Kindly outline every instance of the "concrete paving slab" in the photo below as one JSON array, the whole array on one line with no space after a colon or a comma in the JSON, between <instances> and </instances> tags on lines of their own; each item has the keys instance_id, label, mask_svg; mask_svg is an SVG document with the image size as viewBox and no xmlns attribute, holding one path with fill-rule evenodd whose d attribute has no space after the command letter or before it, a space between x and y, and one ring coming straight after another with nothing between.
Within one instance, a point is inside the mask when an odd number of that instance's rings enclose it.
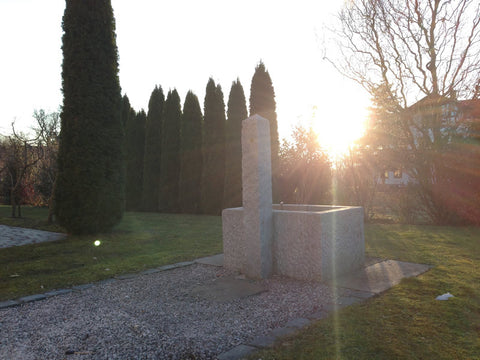
<instances>
[{"instance_id":1,"label":"concrete paving slab","mask_svg":"<svg viewBox=\"0 0 480 360\"><path fill-rule=\"evenodd\" d=\"M222 254L219 254L215 255L202 258L195 260L196 263L207 265L218 266L220 267L223 266L224 262L224 255Z\"/></svg>"},{"instance_id":2,"label":"concrete paving slab","mask_svg":"<svg viewBox=\"0 0 480 360\"><path fill-rule=\"evenodd\" d=\"M99 285L99 286L108 284L113 283L117 281L117 279L113 278L107 278L109 279L105 279L100 281L95 284L98 285Z\"/></svg>"},{"instance_id":3,"label":"concrete paving slab","mask_svg":"<svg viewBox=\"0 0 480 360\"><path fill-rule=\"evenodd\" d=\"M367 291L363 291L351 289L343 288L337 288L337 294L338 296L351 297L355 297L361 299L367 299L372 297L376 295L375 293Z\"/></svg>"},{"instance_id":4,"label":"concrete paving slab","mask_svg":"<svg viewBox=\"0 0 480 360\"><path fill-rule=\"evenodd\" d=\"M1 301L0 304L0 309L8 308L11 307L16 306L20 304L20 302L13 300L8 300L4 301Z\"/></svg>"},{"instance_id":5,"label":"concrete paving slab","mask_svg":"<svg viewBox=\"0 0 480 360\"><path fill-rule=\"evenodd\" d=\"M135 278L139 275L135 273L126 273L128 274L124 274L115 276L116 279L121 280L126 280Z\"/></svg>"},{"instance_id":6,"label":"concrete paving slab","mask_svg":"<svg viewBox=\"0 0 480 360\"><path fill-rule=\"evenodd\" d=\"M310 324L311 322L311 321L305 318L297 318L288 322L285 326L286 327L298 328L299 329L304 327Z\"/></svg>"},{"instance_id":7,"label":"concrete paving slab","mask_svg":"<svg viewBox=\"0 0 480 360\"><path fill-rule=\"evenodd\" d=\"M22 303L37 301L41 300L46 299L46 296L43 294L36 294L32 295L19 298L18 301Z\"/></svg>"},{"instance_id":8,"label":"concrete paving slab","mask_svg":"<svg viewBox=\"0 0 480 360\"><path fill-rule=\"evenodd\" d=\"M219 355L217 360L238 360L246 358L248 356L254 352L258 350L257 348L245 345L239 345L232 349Z\"/></svg>"},{"instance_id":9,"label":"concrete paving slab","mask_svg":"<svg viewBox=\"0 0 480 360\"><path fill-rule=\"evenodd\" d=\"M161 270L153 268L155 269L150 269L140 272L141 275L147 275L156 273L161 272L159 271Z\"/></svg>"},{"instance_id":10,"label":"concrete paving slab","mask_svg":"<svg viewBox=\"0 0 480 360\"><path fill-rule=\"evenodd\" d=\"M326 310L320 310L316 312L306 316L308 319L315 320L320 320L328 317L332 313Z\"/></svg>"},{"instance_id":11,"label":"concrete paving slab","mask_svg":"<svg viewBox=\"0 0 480 360\"><path fill-rule=\"evenodd\" d=\"M298 328L290 327L281 327L273 330L269 335L273 336L277 338L278 338L291 335L295 333L299 330Z\"/></svg>"},{"instance_id":12,"label":"concrete paving slab","mask_svg":"<svg viewBox=\"0 0 480 360\"><path fill-rule=\"evenodd\" d=\"M404 278L408 277L417 276L427 271L432 267L428 265L411 263L392 260L386 260L366 267L362 270L338 279L331 283L335 286L379 294L397 284Z\"/></svg>"},{"instance_id":13,"label":"concrete paving slab","mask_svg":"<svg viewBox=\"0 0 480 360\"><path fill-rule=\"evenodd\" d=\"M89 284L86 284L75 286L72 287L72 290L77 291L81 291L86 290L94 286L95 285L91 283L87 283Z\"/></svg>"},{"instance_id":14,"label":"concrete paving slab","mask_svg":"<svg viewBox=\"0 0 480 360\"><path fill-rule=\"evenodd\" d=\"M195 263L193 262L195 261L183 261L185 262L181 262L173 264L176 268L182 267L189 266Z\"/></svg>"},{"instance_id":15,"label":"concrete paving slab","mask_svg":"<svg viewBox=\"0 0 480 360\"><path fill-rule=\"evenodd\" d=\"M272 347L276 341L276 337L271 335L268 335L264 336L259 336L250 342L249 341L246 345L255 347L259 348L263 348Z\"/></svg>"},{"instance_id":16,"label":"concrete paving slab","mask_svg":"<svg viewBox=\"0 0 480 360\"><path fill-rule=\"evenodd\" d=\"M213 301L224 302L230 301L239 298L256 295L267 290L263 285L247 280L243 280L232 278L221 278L223 279L218 279L210 283L199 285L192 289L191 294L193 296Z\"/></svg>"},{"instance_id":17,"label":"concrete paving slab","mask_svg":"<svg viewBox=\"0 0 480 360\"><path fill-rule=\"evenodd\" d=\"M364 300L364 299L359 298L355 297L351 297L341 296L336 300L336 304L340 307L343 307L352 305L360 302Z\"/></svg>"},{"instance_id":18,"label":"concrete paving slab","mask_svg":"<svg viewBox=\"0 0 480 360\"><path fill-rule=\"evenodd\" d=\"M55 290L47 292L44 295L48 297L56 296L64 294L70 293L74 290L70 289L58 289L60 290Z\"/></svg>"}]
</instances>

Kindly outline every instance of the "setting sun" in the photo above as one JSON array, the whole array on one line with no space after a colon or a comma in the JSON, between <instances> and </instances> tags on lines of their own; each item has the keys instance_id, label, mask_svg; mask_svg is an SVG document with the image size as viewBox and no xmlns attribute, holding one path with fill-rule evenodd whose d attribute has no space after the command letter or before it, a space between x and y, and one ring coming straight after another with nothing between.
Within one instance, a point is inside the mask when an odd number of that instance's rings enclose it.
<instances>
[{"instance_id":1,"label":"setting sun","mask_svg":"<svg viewBox=\"0 0 480 360\"><path fill-rule=\"evenodd\" d=\"M367 115L367 109L359 110L362 107L348 107L340 108L334 113L323 113L317 108L313 116L312 123L312 127L318 135L318 139L320 146L328 151L329 155L332 159L337 158L345 154L348 150L350 145L364 134L365 128L365 123Z\"/></svg>"}]
</instances>

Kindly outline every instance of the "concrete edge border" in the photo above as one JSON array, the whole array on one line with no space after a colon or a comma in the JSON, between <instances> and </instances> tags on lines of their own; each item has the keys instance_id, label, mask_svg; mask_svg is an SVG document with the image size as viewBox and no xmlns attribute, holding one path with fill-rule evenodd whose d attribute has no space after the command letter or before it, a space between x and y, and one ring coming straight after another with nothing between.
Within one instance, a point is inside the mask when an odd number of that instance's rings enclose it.
<instances>
[{"instance_id":1,"label":"concrete edge border","mask_svg":"<svg viewBox=\"0 0 480 360\"><path fill-rule=\"evenodd\" d=\"M65 288L50 290L44 293L29 295L10 300L0 301L0 310L18 306L24 304L49 298L74 292L80 292L96 286L100 286L118 281L131 279L136 277L184 267L196 264L198 259L191 261L187 261L165 265L159 267L146 270L136 273L128 273L119 275L92 283L77 285L70 288Z\"/></svg>"},{"instance_id":2,"label":"concrete edge border","mask_svg":"<svg viewBox=\"0 0 480 360\"><path fill-rule=\"evenodd\" d=\"M268 348L272 348L276 342L282 338L293 335L316 322L328 317L335 312L345 307L363 302L372 297L377 296L373 292L372 295L368 297L357 297L353 296L349 297L339 297L335 303L329 303L320 310L314 313L298 318L293 319L288 322L282 327L276 328L270 331L268 334L255 337L254 339L245 343L239 345L227 351L217 355L216 359L221 360L241 360L248 356L252 355L256 352Z\"/></svg>"},{"instance_id":3,"label":"concrete edge border","mask_svg":"<svg viewBox=\"0 0 480 360\"><path fill-rule=\"evenodd\" d=\"M222 360L240 360L255 353L261 349L273 347L276 341L284 337L292 335L316 322L329 316L342 308L361 303L371 298L378 296L379 293L367 291L363 291L341 287L337 287L339 291L338 297L335 302L330 302L321 307L318 311L300 318L296 318L289 321L282 327L276 328L266 335L258 336L252 340L243 344L240 344L229 350L218 355L215 359ZM42 300L51 297L73 292L78 292L83 291L95 286L100 286L113 282L131 279L142 275L146 275L188 266L198 263L198 264L218 266L213 263L209 264L202 261L207 258L200 258L195 260L176 263L146 270L136 273L125 274L105 279L95 283L91 283L75 286L71 288L54 290L41 294L36 294L15 299L0 302L0 310L21 305L30 302Z\"/></svg>"}]
</instances>

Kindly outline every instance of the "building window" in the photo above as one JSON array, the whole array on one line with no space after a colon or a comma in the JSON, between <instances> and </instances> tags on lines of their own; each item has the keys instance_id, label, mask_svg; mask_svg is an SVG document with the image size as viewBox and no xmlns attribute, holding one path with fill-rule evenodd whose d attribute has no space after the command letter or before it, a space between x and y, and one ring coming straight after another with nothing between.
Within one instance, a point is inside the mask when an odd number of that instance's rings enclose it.
<instances>
[{"instance_id":1,"label":"building window","mask_svg":"<svg viewBox=\"0 0 480 360\"><path fill-rule=\"evenodd\" d=\"M394 178L399 179L401 179L403 175L402 172L402 170L400 169L398 169L394 171Z\"/></svg>"},{"instance_id":2,"label":"building window","mask_svg":"<svg viewBox=\"0 0 480 360\"><path fill-rule=\"evenodd\" d=\"M383 175L384 177L384 179L388 179L389 177L389 171L387 170L385 170Z\"/></svg>"}]
</instances>

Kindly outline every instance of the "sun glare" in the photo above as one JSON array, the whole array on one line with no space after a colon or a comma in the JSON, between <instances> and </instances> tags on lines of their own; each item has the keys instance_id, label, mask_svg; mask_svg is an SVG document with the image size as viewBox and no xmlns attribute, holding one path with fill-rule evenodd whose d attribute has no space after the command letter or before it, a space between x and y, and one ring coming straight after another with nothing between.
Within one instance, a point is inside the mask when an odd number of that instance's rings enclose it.
<instances>
[{"instance_id":1,"label":"sun glare","mask_svg":"<svg viewBox=\"0 0 480 360\"><path fill-rule=\"evenodd\" d=\"M366 108L362 111L357 108L345 108L335 112L335 114L327 114L323 113L321 117L317 111L315 115L312 124L317 136L321 147L327 150L331 158L335 159L345 155L352 144L364 134L365 128L365 124L367 113Z\"/></svg>"}]
</instances>

